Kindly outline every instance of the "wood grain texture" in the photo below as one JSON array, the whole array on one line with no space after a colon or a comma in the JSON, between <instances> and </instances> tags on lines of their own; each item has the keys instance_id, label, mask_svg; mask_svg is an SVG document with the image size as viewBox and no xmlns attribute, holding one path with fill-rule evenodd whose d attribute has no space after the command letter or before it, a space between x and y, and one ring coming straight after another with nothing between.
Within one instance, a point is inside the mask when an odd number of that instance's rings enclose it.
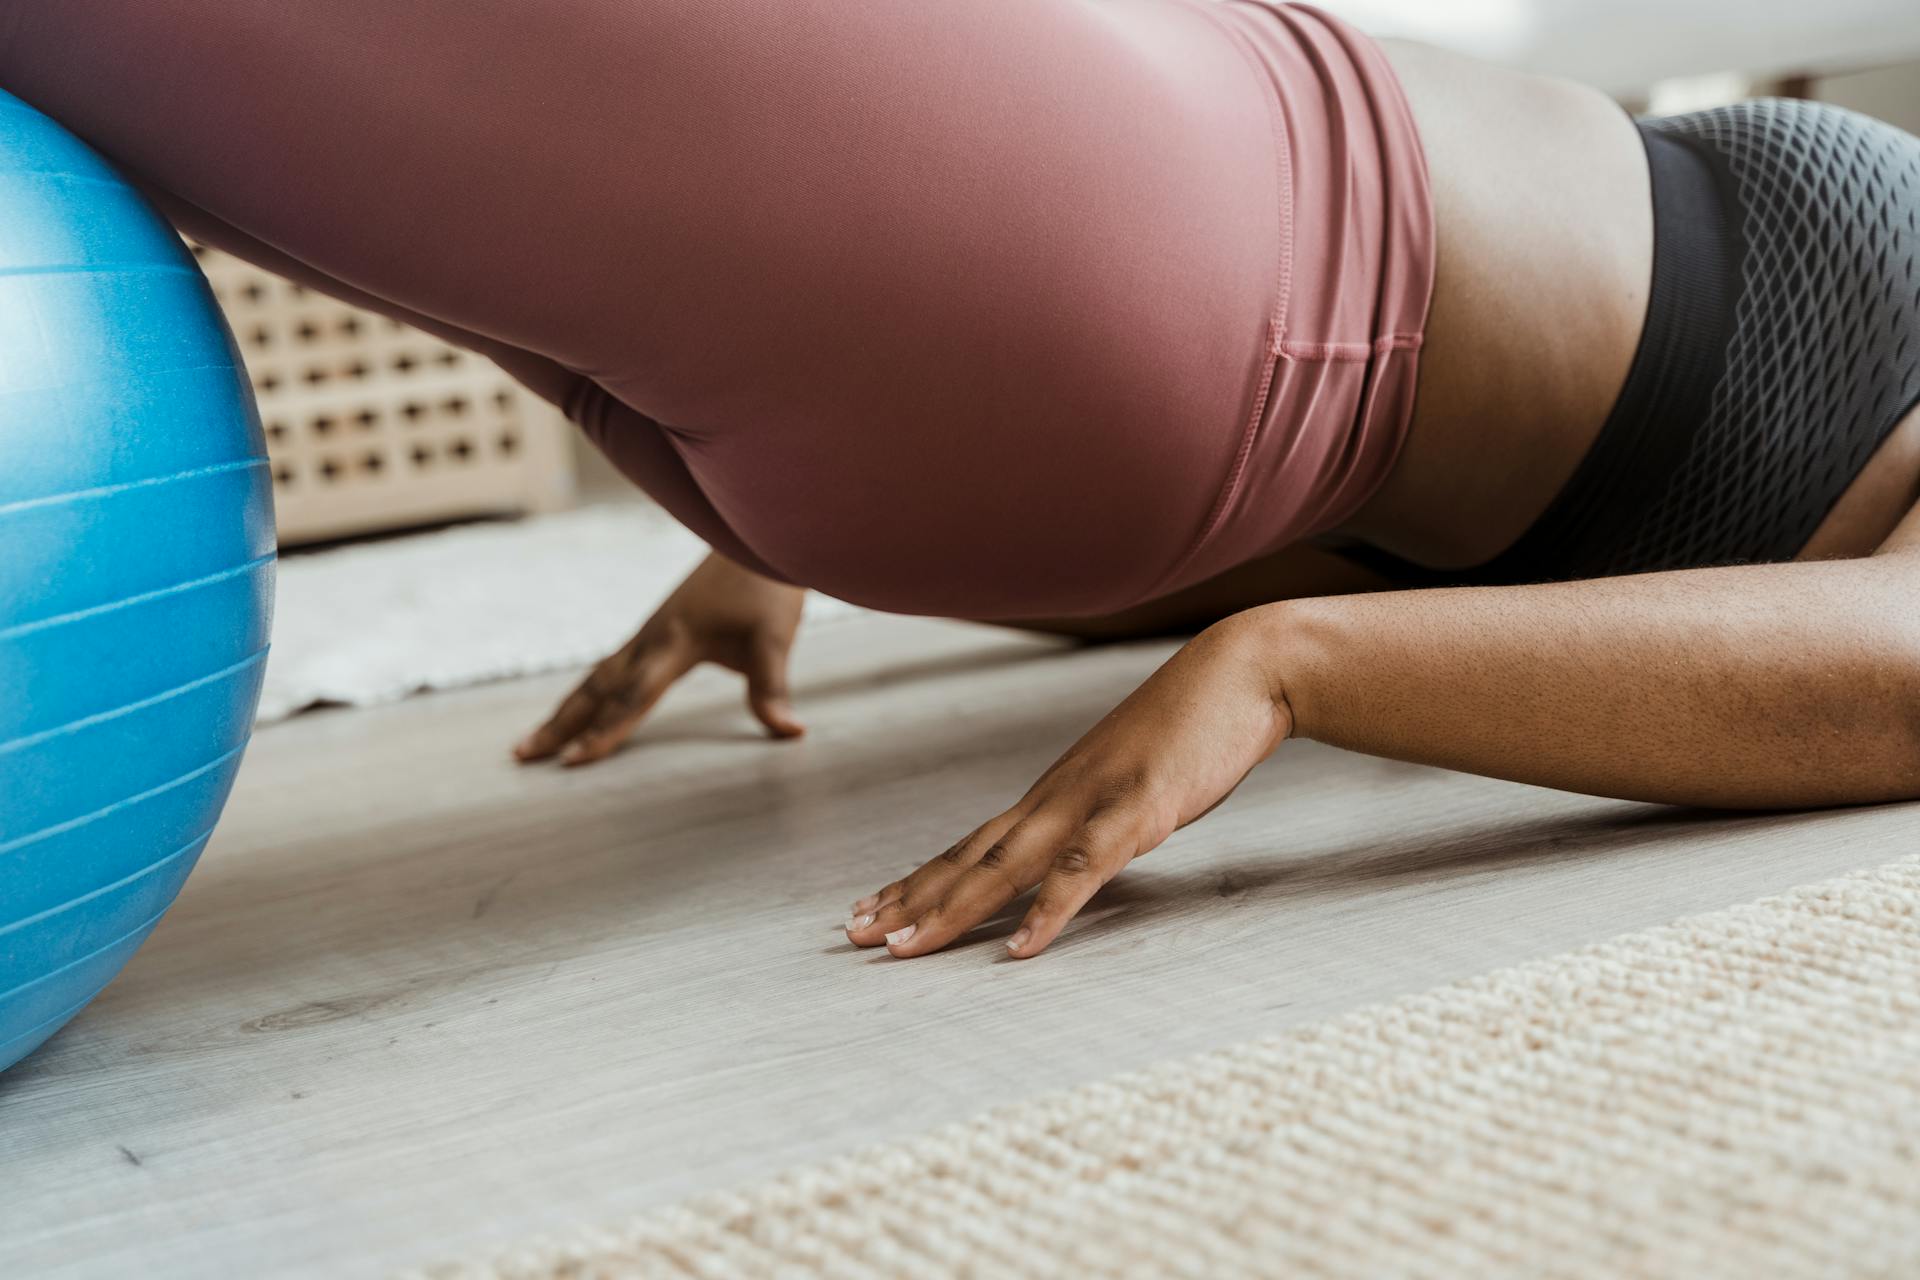
<instances>
[{"instance_id":1,"label":"wood grain texture","mask_svg":"<svg viewBox=\"0 0 1920 1280\"><path fill-rule=\"evenodd\" d=\"M506 747L564 691L567 679L528 680L371 711L310 716L259 734L220 832L175 909L118 982L68 1029L0 1082L0 1276L361 1275L439 1258L481 1255L540 1231L600 1221L967 1116L992 1105L1325 1017L1363 1004L1884 861L1911 849L1919 808L1897 805L1814 814L1714 815L1573 796L1289 743L1220 810L1132 869L1038 962L1004 960L997 927L948 953L904 963L849 947L836 928L849 903L1011 802L1048 762L1171 651L1164 643L1088 651L956 624L875 617L829 629L799 655L797 699L812 734L801 744L766 744L751 728L731 679L704 673L670 699L639 747L582 772L514 768Z\"/></svg>"}]
</instances>

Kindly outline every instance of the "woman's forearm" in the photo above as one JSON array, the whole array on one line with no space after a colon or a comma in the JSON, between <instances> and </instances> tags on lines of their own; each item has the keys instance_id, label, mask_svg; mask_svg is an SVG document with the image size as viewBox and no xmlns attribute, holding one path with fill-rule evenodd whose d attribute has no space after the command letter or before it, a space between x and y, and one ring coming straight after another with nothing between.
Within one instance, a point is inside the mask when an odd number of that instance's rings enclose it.
<instances>
[{"instance_id":1,"label":"woman's forearm","mask_svg":"<svg viewBox=\"0 0 1920 1280\"><path fill-rule=\"evenodd\" d=\"M1564 789L1646 801L1737 807L1791 807L1920 797L1920 556L1885 554L1867 559L1719 568L1535 586L1443 589L1284 602L1245 615L1274 656L1276 691L1293 715L1294 734L1359 751Z\"/></svg>"}]
</instances>

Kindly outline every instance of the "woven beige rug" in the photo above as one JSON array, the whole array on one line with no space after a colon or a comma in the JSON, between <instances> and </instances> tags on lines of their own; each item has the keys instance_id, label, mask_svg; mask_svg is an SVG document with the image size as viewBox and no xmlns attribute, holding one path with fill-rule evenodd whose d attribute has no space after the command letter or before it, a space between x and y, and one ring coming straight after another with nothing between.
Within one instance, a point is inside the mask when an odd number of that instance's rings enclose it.
<instances>
[{"instance_id":1,"label":"woven beige rug","mask_svg":"<svg viewBox=\"0 0 1920 1280\"><path fill-rule=\"evenodd\" d=\"M490 1261L430 1270L432 1277L820 1276L847 1277L1021 1276L1656 1277L1920 1277L1920 857L1377 1006L1274 1037L1028 1102L925 1135ZM1019 1027L1007 1027L1006 1054L1019 1056Z\"/></svg>"}]
</instances>

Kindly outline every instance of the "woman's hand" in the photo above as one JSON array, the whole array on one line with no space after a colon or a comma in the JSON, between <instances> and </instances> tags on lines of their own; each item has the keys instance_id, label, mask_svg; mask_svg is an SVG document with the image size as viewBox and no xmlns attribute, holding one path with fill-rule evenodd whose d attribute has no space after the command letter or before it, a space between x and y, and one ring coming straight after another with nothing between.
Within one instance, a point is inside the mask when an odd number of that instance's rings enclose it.
<instances>
[{"instance_id":1,"label":"woman's hand","mask_svg":"<svg viewBox=\"0 0 1920 1280\"><path fill-rule=\"evenodd\" d=\"M786 675L788 657L803 608L805 590L761 577L714 553L696 568L623 647L601 662L563 702L548 721L514 748L522 763L558 756L564 765L587 764L607 757L622 745L661 696L682 675L704 662L713 662L746 676L748 707L774 738L792 738L804 733L789 703Z\"/></svg>"},{"instance_id":2,"label":"woman's hand","mask_svg":"<svg viewBox=\"0 0 1920 1280\"><path fill-rule=\"evenodd\" d=\"M1262 629L1242 613L1198 635L1052 765L1019 802L907 877L854 904L846 931L861 946L886 945L895 956L916 956L942 948L1037 884L1039 892L1007 945L1014 957L1029 958L1042 952L1096 891L1128 864L1213 808L1292 732L1293 719Z\"/></svg>"}]
</instances>

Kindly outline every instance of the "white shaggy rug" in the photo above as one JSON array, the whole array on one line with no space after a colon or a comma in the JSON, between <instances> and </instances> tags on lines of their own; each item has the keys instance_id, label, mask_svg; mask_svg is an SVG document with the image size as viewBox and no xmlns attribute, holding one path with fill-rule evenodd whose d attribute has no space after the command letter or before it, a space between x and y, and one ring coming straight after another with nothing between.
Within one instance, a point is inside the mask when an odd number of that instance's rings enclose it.
<instances>
[{"instance_id":1,"label":"white shaggy rug","mask_svg":"<svg viewBox=\"0 0 1920 1280\"><path fill-rule=\"evenodd\" d=\"M327 551L284 556L279 564L274 632L257 721L265 725L320 704L371 705L399 700L414 693L591 664L618 647L706 553L705 545L654 506L631 502L509 523L478 524ZM809 599L805 627L854 614L854 607L817 595Z\"/></svg>"},{"instance_id":2,"label":"white shaggy rug","mask_svg":"<svg viewBox=\"0 0 1920 1280\"><path fill-rule=\"evenodd\" d=\"M1679 1278L1920 1277L1920 857L1464 982L1276 1036L1042 1099L745 1188L492 1259L424 1272L444 1280L584 1280L589 1277L1059 1277L1063 1276ZM1018 1027L1008 1027L1007 1057L1019 1059Z\"/></svg>"}]
</instances>

